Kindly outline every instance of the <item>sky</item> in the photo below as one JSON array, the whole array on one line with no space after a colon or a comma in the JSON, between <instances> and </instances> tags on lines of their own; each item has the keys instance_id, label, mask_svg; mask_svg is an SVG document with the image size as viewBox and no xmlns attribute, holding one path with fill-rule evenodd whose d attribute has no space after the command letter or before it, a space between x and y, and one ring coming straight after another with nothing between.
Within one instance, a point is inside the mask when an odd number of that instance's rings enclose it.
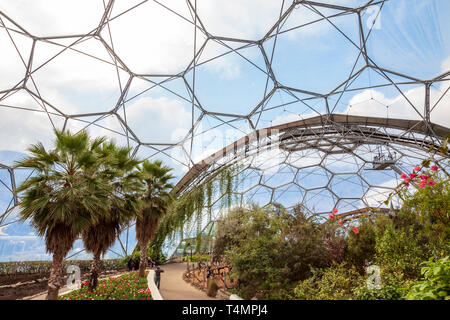
<instances>
[{"instance_id":1,"label":"sky","mask_svg":"<svg viewBox=\"0 0 450 320\"><path fill-rule=\"evenodd\" d=\"M319 94L329 94L328 101L334 113L410 119L420 119L423 115L425 93L424 84L411 84L411 79L430 80L450 70L450 2L443 0L390 0L381 5L369 7L361 13L363 32L367 38L366 49L372 66L363 70L350 83L345 84L346 79L366 64L359 51L360 37L357 14L334 16L338 11L321 7L315 8L298 5L285 17L292 0L246 0L149 1L125 0L115 1L108 20L97 36L84 36L96 30L103 16L107 2L102 0L0 0L0 163L8 165L25 156L28 145L40 141L50 148L53 128L65 128L75 132L87 128L92 135L104 135L135 148L139 158L161 159L173 168L178 180L188 169L188 165L198 161L252 131L251 125L258 128L294 121L322 114L326 111L325 99L308 94L275 88L264 59L271 61L271 71L279 85ZM450 81L437 81L432 83L430 91L431 121L450 128ZM11 198L7 171L0 168L0 210L7 207ZM309 199L316 210L328 210L333 196L315 196L313 190L303 199ZM288 184L278 198L286 203L294 203L302 192ZM395 174L391 172L371 178L378 186L392 186ZM368 0L317 0L323 3L336 3L342 6L355 7L365 4ZM363 193L366 187L351 189L336 180L334 188L343 195ZM299 184L313 185L323 177L316 169L313 175L304 172ZM267 200L269 192L261 186L254 189L254 199ZM376 68L390 70L387 74L398 87L394 87ZM329 168L345 167L341 158L328 164ZM255 41L265 39L260 46L239 41L244 39ZM275 184L283 184L283 174L279 174L271 181ZM28 65L31 76L22 88ZM288 168L280 168L286 176L292 175ZM26 172L20 172L18 182L26 177ZM303 155L302 166L309 161L307 155ZM281 15L284 19L280 25L274 25ZM191 140L190 130L193 124L195 137ZM38 38L35 44L26 33ZM376 194L377 188L368 191ZM7 234L11 227L2 230Z\"/></svg>"}]
</instances>

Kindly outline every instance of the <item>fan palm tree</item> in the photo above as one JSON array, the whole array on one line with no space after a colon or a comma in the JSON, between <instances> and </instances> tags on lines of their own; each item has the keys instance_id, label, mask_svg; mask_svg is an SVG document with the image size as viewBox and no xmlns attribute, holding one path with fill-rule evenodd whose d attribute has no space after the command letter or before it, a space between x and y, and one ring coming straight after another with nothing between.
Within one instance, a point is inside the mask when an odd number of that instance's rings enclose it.
<instances>
[{"instance_id":1,"label":"fan palm tree","mask_svg":"<svg viewBox=\"0 0 450 320\"><path fill-rule=\"evenodd\" d=\"M108 186L104 184L104 180L98 173L101 161L94 151L106 140L102 137L91 140L88 134L84 131L74 135L69 132L55 131L56 138L54 145L54 149L47 151L41 142L31 146L28 150L32 155L16 164L19 166L33 169L36 174L29 179L23 182L17 190L20 194L20 211L19 216L22 221L29 219L39 235L45 237L46 250L53 255L52 266L48 284L48 292L47 299L57 299L60 286L63 260L72 247L74 242L81 232L91 225L97 222L102 215L109 207L109 193Z\"/></svg>"},{"instance_id":2,"label":"fan palm tree","mask_svg":"<svg viewBox=\"0 0 450 320\"><path fill-rule=\"evenodd\" d=\"M143 208L140 215L136 220L136 237L141 249L141 253L139 271L139 277L145 277L145 270L147 262L147 247L149 242L152 241L156 233L159 221L162 216L165 212L171 200L170 191L174 186L168 182L175 177L170 174L171 168L162 165L162 161L156 161L152 162L145 160L140 168L141 173L145 184L146 189L143 196Z\"/></svg>"},{"instance_id":3,"label":"fan palm tree","mask_svg":"<svg viewBox=\"0 0 450 320\"><path fill-rule=\"evenodd\" d=\"M105 160L103 164L103 173L107 183L110 183L112 190L110 197L110 207L108 212L101 216L97 222L90 226L82 232L82 237L86 251L93 254L93 259L88 284L89 289L93 290L97 287L100 259L113 244L116 238L120 233L122 228L140 213L140 192L142 187L141 176L139 172L135 169L140 162L133 157L129 156L130 148L116 146L112 141L104 144L97 150Z\"/></svg>"}]
</instances>

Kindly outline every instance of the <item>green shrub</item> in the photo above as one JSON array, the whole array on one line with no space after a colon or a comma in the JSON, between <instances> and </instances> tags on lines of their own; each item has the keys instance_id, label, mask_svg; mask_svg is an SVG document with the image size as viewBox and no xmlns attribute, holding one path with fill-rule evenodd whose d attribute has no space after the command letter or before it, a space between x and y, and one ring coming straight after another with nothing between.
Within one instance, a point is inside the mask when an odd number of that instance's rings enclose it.
<instances>
[{"instance_id":1,"label":"green shrub","mask_svg":"<svg viewBox=\"0 0 450 320\"><path fill-rule=\"evenodd\" d=\"M444 257L435 262L431 259L423 264L427 265L421 269L421 274L423 275L424 279L412 286L406 297L409 300L450 300L450 263L449 256Z\"/></svg>"},{"instance_id":2,"label":"green shrub","mask_svg":"<svg viewBox=\"0 0 450 320\"><path fill-rule=\"evenodd\" d=\"M183 256L183 260L189 262L203 262L211 260L211 256L207 254L192 254L192 257L191 255L187 255Z\"/></svg>"},{"instance_id":3,"label":"green shrub","mask_svg":"<svg viewBox=\"0 0 450 320\"><path fill-rule=\"evenodd\" d=\"M389 225L381 236L377 238L375 247L376 251L375 258L377 266L378 265L387 273L399 273L404 274L406 278L417 278L420 273L420 266L422 262L426 257L426 252L424 252L423 248L419 243L417 235L413 232L412 227L408 230L395 229L394 225Z\"/></svg>"},{"instance_id":4,"label":"green shrub","mask_svg":"<svg viewBox=\"0 0 450 320\"><path fill-rule=\"evenodd\" d=\"M353 289L361 285L364 280L360 275L355 268L349 266L344 264L340 264L329 268L321 269L314 269L312 277L302 281L300 281L293 291L293 296L291 298L305 300L343 300L352 299L353 295Z\"/></svg>"},{"instance_id":5,"label":"green shrub","mask_svg":"<svg viewBox=\"0 0 450 320\"><path fill-rule=\"evenodd\" d=\"M291 289L297 282L310 276L310 266L317 268L323 268L329 266L334 262L342 262L345 243L341 230L335 224L322 224L307 217L299 210L289 212L276 206L261 208L254 205L251 209L239 208L231 211L229 215L218 223L218 231L214 251L215 258L220 258L223 254L232 266L233 273L239 280L239 294L244 298L251 298L257 294L272 299L280 299L286 297Z\"/></svg>"},{"instance_id":6,"label":"green shrub","mask_svg":"<svg viewBox=\"0 0 450 320\"><path fill-rule=\"evenodd\" d=\"M163 252L155 250L150 246L149 246L147 250L147 258L151 258L152 260L156 262L158 257L159 259L159 264L163 264L167 262L167 258L166 256ZM120 260L121 265L123 266L127 266L129 260L131 257L133 261L140 260L140 250L136 250L130 255L126 255L125 257Z\"/></svg>"},{"instance_id":7,"label":"green shrub","mask_svg":"<svg viewBox=\"0 0 450 320\"><path fill-rule=\"evenodd\" d=\"M391 274L389 273L385 274L381 273L381 287L377 289L378 288L369 288L366 282L362 283L359 287L356 287L353 291L353 299L358 300L403 300L406 293L408 289L408 283L403 280L403 274Z\"/></svg>"},{"instance_id":8,"label":"green shrub","mask_svg":"<svg viewBox=\"0 0 450 320\"><path fill-rule=\"evenodd\" d=\"M376 245L377 237L382 234L388 225L392 225L392 221L388 216L381 215L370 218L366 218L362 219L358 227L360 232L357 234L350 232L346 240L346 246L344 255L346 261L356 267L361 274L364 272L366 266L374 262L376 250Z\"/></svg>"},{"instance_id":9,"label":"green shrub","mask_svg":"<svg viewBox=\"0 0 450 320\"><path fill-rule=\"evenodd\" d=\"M449 236L450 229L450 180L435 174L436 185L432 186L428 186L424 188L421 188L406 200L403 206L403 209L414 210L421 220L427 222L431 221L432 223L440 226L442 232Z\"/></svg>"}]
</instances>

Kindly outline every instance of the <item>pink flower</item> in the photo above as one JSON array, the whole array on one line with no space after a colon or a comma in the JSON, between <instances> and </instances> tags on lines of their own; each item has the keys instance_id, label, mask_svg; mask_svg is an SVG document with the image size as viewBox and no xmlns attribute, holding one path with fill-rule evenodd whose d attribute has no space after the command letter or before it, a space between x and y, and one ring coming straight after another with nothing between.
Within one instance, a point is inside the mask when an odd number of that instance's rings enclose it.
<instances>
[{"instance_id":1,"label":"pink flower","mask_svg":"<svg viewBox=\"0 0 450 320\"><path fill-rule=\"evenodd\" d=\"M405 185L408 189L409 186L409 182L405 182Z\"/></svg>"},{"instance_id":2,"label":"pink flower","mask_svg":"<svg viewBox=\"0 0 450 320\"><path fill-rule=\"evenodd\" d=\"M437 165L433 165L431 168L431 171L435 171L435 172L439 170L437 169L439 169Z\"/></svg>"},{"instance_id":3,"label":"pink flower","mask_svg":"<svg viewBox=\"0 0 450 320\"><path fill-rule=\"evenodd\" d=\"M435 181L433 180L429 180L428 183L430 186L434 186L435 185Z\"/></svg>"},{"instance_id":4,"label":"pink flower","mask_svg":"<svg viewBox=\"0 0 450 320\"><path fill-rule=\"evenodd\" d=\"M409 175L410 179L414 179L417 175L414 173L410 173Z\"/></svg>"},{"instance_id":5,"label":"pink flower","mask_svg":"<svg viewBox=\"0 0 450 320\"><path fill-rule=\"evenodd\" d=\"M420 166L417 166L413 169L417 172L419 172L421 170Z\"/></svg>"},{"instance_id":6,"label":"pink flower","mask_svg":"<svg viewBox=\"0 0 450 320\"><path fill-rule=\"evenodd\" d=\"M338 209L336 208L335 207L332 211L333 215L334 214L338 213Z\"/></svg>"},{"instance_id":7,"label":"pink flower","mask_svg":"<svg viewBox=\"0 0 450 320\"><path fill-rule=\"evenodd\" d=\"M336 217L332 214L330 214L329 217L330 219L334 219Z\"/></svg>"},{"instance_id":8,"label":"pink flower","mask_svg":"<svg viewBox=\"0 0 450 320\"><path fill-rule=\"evenodd\" d=\"M355 234L359 234L359 229L356 227L355 226L352 230Z\"/></svg>"},{"instance_id":9,"label":"pink flower","mask_svg":"<svg viewBox=\"0 0 450 320\"><path fill-rule=\"evenodd\" d=\"M424 188L426 185L426 183L422 181L422 182L418 184L419 189L420 188Z\"/></svg>"},{"instance_id":10,"label":"pink flower","mask_svg":"<svg viewBox=\"0 0 450 320\"><path fill-rule=\"evenodd\" d=\"M341 226L344 224L342 223L344 222L340 221L337 223Z\"/></svg>"},{"instance_id":11,"label":"pink flower","mask_svg":"<svg viewBox=\"0 0 450 320\"><path fill-rule=\"evenodd\" d=\"M400 177L402 179L408 178L406 177L408 176L404 173L402 173Z\"/></svg>"}]
</instances>

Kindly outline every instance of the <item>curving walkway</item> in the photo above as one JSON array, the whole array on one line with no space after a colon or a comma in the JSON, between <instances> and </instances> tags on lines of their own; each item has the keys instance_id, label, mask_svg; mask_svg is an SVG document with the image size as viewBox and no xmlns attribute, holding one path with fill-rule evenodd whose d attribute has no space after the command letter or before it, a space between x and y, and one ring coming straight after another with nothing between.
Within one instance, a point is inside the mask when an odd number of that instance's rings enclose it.
<instances>
[{"instance_id":1,"label":"curving walkway","mask_svg":"<svg viewBox=\"0 0 450 320\"><path fill-rule=\"evenodd\" d=\"M162 296L166 300L218 300L207 296L205 292L197 289L186 282L182 278L183 274L186 270L186 263L170 263L159 267L165 271L161 275L160 292Z\"/></svg>"},{"instance_id":2,"label":"curving walkway","mask_svg":"<svg viewBox=\"0 0 450 320\"><path fill-rule=\"evenodd\" d=\"M183 274L186 270L186 263L170 263L159 267L165 271L161 275L160 292L164 300L218 300L218 299L209 297L202 291L195 288L183 280ZM47 292L46 291L30 297L22 298L25 300L45 300ZM72 291L66 287L60 289L60 295ZM120 275L127 273L127 271L119 274Z\"/></svg>"}]
</instances>

